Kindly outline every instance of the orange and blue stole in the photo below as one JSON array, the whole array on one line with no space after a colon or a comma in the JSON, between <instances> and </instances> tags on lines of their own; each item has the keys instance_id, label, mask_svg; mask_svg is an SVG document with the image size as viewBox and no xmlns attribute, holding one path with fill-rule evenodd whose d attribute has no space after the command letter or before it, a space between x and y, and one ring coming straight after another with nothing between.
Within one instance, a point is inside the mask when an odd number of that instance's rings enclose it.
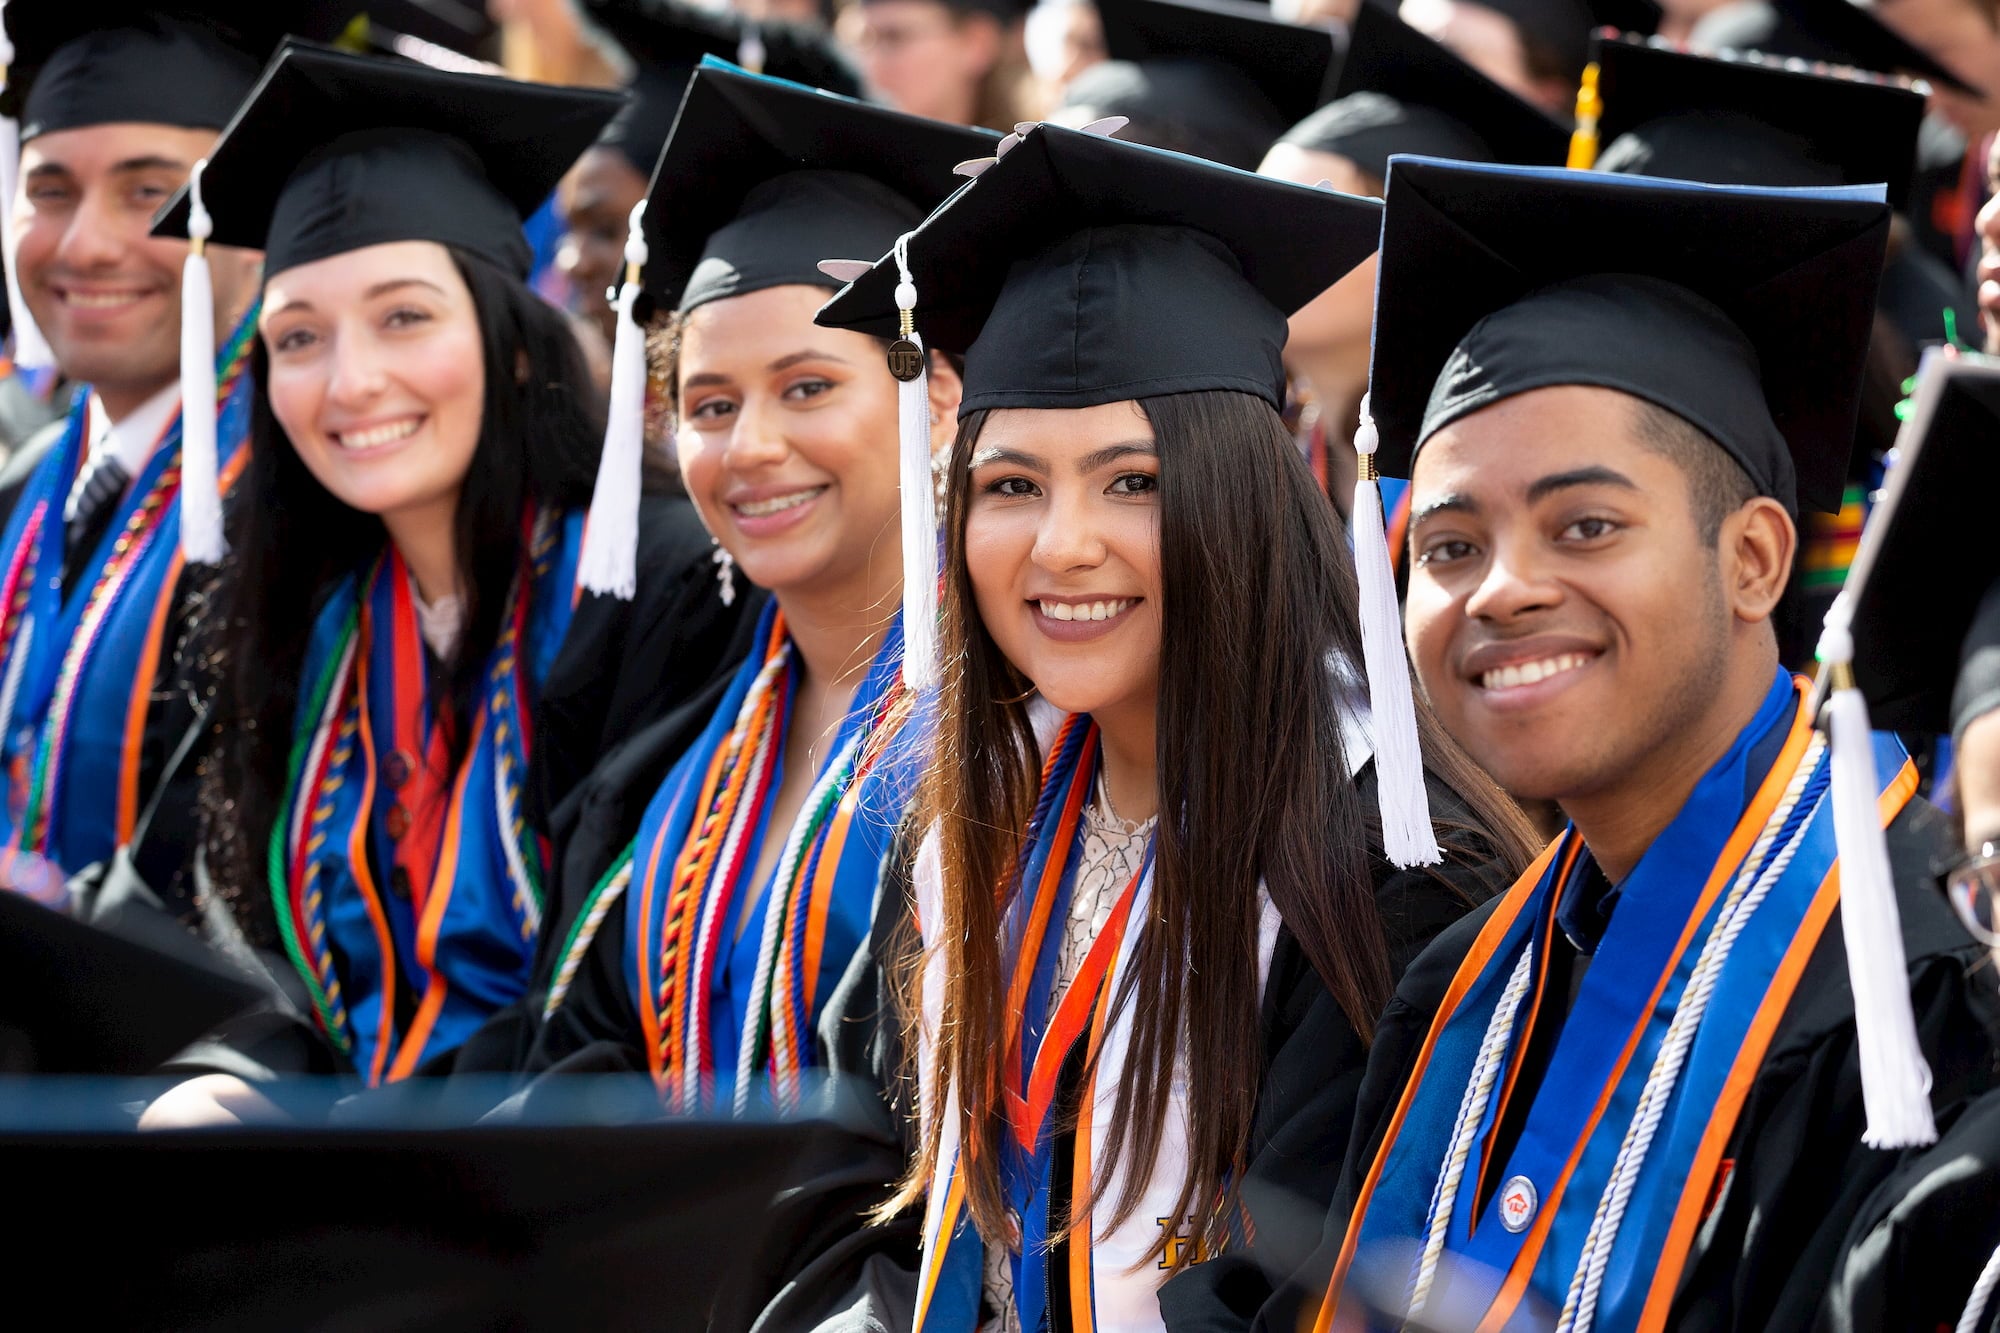
<instances>
[{"instance_id":1,"label":"orange and blue stole","mask_svg":"<svg viewBox=\"0 0 2000 1333\"><path fill-rule=\"evenodd\" d=\"M526 991L544 907L548 849L526 822L522 794L533 744L532 707L566 634L574 610L583 514L532 512L524 517L522 556L471 719L463 757L453 772L416 610L413 578L392 544L364 572L337 585L318 615L308 646L285 800L269 849L269 881L281 938L313 1001L318 1027L371 1086L399 1079L463 1042L488 1016Z\"/></svg>"},{"instance_id":2,"label":"orange and blue stole","mask_svg":"<svg viewBox=\"0 0 2000 1333\"><path fill-rule=\"evenodd\" d=\"M1021 1228L1020 1245L1008 1256L1020 1328L1063 1327L1084 1333L1097 1327L1092 1228L1087 1225L1065 1232L1068 1217L1091 1217L1095 1064L1117 1016L1120 966L1136 903L1145 898L1152 867L1152 848L1122 890L1070 984L1056 997L1055 979L1082 847L1081 822L1101 761L1098 728L1086 715L1065 718L1048 751L1020 866L1002 923L1003 964L1010 979L1001 1067L1005 1117L999 1163L1003 1196ZM916 1323L919 1333L976 1328L983 1286L985 1247L966 1210L955 1135L948 1133L941 1157L950 1167L933 1183L926 1221ZM945 1113L955 1125L956 1104Z\"/></svg>"},{"instance_id":3,"label":"orange and blue stole","mask_svg":"<svg viewBox=\"0 0 2000 1333\"><path fill-rule=\"evenodd\" d=\"M27 480L0 539L0 766L6 790L0 805L0 844L7 854L33 852L71 873L108 858L131 834L145 795L140 790L144 729L183 564L179 530L180 416L177 412L125 494L108 530L66 587L62 575L65 557L64 506L87 456L88 394L79 394L57 445ZM248 461L247 430L255 388L247 369L257 313L254 304L218 354L220 481L226 493Z\"/></svg>"},{"instance_id":4,"label":"orange and blue stole","mask_svg":"<svg viewBox=\"0 0 2000 1333\"><path fill-rule=\"evenodd\" d=\"M1566 893L1582 890L1587 853L1573 827L1559 837L1500 902L1450 984L1359 1194L1318 1329L1380 1327L1384 1303L1421 1315L1448 1306L1453 1326L1484 1331L1537 1326L1561 1316L1570 1329L1662 1329L1697 1229L1728 1169L1723 1160L1752 1081L1840 897L1827 753L1807 711L1808 683L1779 674L1757 715L1627 876L1510 1157L1489 1161L1523 1056L1538 1007L1563 1003L1544 994L1546 959ZM1914 793L1916 772L1892 736L1876 736L1880 813L1886 826ZM1753 791L1749 763L1763 740L1783 736L1776 763Z\"/></svg>"},{"instance_id":5,"label":"orange and blue stole","mask_svg":"<svg viewBox=\"0 0 2000 1333\"><path fill-rule=\"evenodd\" d=\"M742 1109L760 1087L780 1109L795 1106L814 1058L814 1031L821 1007L868 933L895 832L915 791L923 760L922 727L910 724L916 699L903 687L901 621L893 618L790 828L773 826L771 813L791 734L790 713L800 668L775 600L763 612L755 651L742 665L699 740L680 758L649 804L630 852L625 976L641 1020L650 1069L668 1105L684 1111L731 1103ZM763 848L771 837L783 840L766 882L754 883Z\"/></svg>"}]
</instances>

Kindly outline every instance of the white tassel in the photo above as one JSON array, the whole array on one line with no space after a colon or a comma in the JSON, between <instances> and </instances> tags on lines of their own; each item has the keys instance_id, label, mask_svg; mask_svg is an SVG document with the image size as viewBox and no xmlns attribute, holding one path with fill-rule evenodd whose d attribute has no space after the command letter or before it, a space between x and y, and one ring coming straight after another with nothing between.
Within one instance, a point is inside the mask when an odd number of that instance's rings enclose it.
<instances>
[{"instance_id":1,"label":"white tassel","mask_svg":"<svg viewBox=\"0 0 2000 1333\"><path fill-rule=\"evenodd\" d=\"M626 272L619 296L606 433L579 561L579 576L584 590L629 601L635 596L639 504L643 470L645 395L647 380L645 333L637 324L633 311L642 291L642 273L648 254L642 226L645 200L633 207L625 249Z\"/></svg>"},{"instance_id":2,"label":"white tassel","mask_svg":"<svg viewBox=\"0 0 2000 1333\"><path fill-rule=\"evenodd\" d=\"M1355 445L1360 468L1350 517L1365 668L1368 679L1385 856L1401 868L1438 864L1443 858L1430 817L1409 669L1374 464L1378 436L1364 395Z\"/></svg>"},{"instance_id":3,"label":"white tassel","mask_svg":"<svg viewBox=\"0 0 2000 1333\"><path fill-rule=\"evenodd\" d=\"M1849 597L1842 593L1827 614L1818 653L1833 685L1825 708L1831 758L1831 798L1839 863L1841 920L1855 1017L1867 1125L1863 1142L1879 1150L1931 1144L1937 1137L1929 1099L1931 1076L1918 1039L1910 997L1902 933L1878 799L1880 790L1867 707L1850 671L1854 650Z\"/></svg>"},{"instance_id":4,"label":"white tassel","mask_svg":"<svg viewBox=\"0 0 2000 1333\"><path fill-rule=\"evenodd\" d=\"M932 466L930 403L926 352L913 324L917 297L907 257L909 234L898 238L893 252L900 276L894 299L901 314L901 337L916 347L920 368L912 378L898 382L903 579L904 683L915 691L933 687L939 679L938 606L938 526Z\"/></svg>"},{"instance_id":5,"label":"white tassel","mask_svg":"<svg viewBox=\"0 0 2000 1333\"><path fill-rule=\"evenodd\" d=\"M197 161L190 176L189 254L183 269L181 346L180 350L181 426L180 538L183 557L188 564L219 564L227 550L223 529L219 477L214 297L206 244L214 229L203 201L201 183L207 160Z\"/></svg>"},{"instance_id":6,"label":"white tassel","mask_svg":"<svg viewBox=\"0 0 2000 1333\"><path fill-rule=\"evenodd\" d=\"M54 354L38 328L21 293L16 270L16 238L13 217L18 186L20 144L18 124L11 118L0 117L0 260L4 260L7 301L14 341L14 364L21 369L41 369L55 366ZM14 60L14 48L5 31L4 3L0 3L0 92L7 88L7 73Z\"/></svg>"}]
</instances>

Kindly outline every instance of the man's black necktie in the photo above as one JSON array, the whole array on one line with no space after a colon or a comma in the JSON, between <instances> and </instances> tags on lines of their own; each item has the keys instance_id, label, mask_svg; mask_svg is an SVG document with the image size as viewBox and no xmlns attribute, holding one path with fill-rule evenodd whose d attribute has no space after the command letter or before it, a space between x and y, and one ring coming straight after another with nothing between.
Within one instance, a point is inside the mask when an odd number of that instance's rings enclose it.
<instances>
[{"instance_id":1,"label":"man's black necktie","mask_svg":"<svg viewBox=\"0 0 2000 1333\"><path fill-rule=\"evenodd\" d=\"M116 458L106 453L91 462L78 486L72 490L64 527L65 542L64 583L66 591L74 581L84 562L102 541L119 508L119 503L130 480L130 474Z\"/></svg>"}]
</instances>

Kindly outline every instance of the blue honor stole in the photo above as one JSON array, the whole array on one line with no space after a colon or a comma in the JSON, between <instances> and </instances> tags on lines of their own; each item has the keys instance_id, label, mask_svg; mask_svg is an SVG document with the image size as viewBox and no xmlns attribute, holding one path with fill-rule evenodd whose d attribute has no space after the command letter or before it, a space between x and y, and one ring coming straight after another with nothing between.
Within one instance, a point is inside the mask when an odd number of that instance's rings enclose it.
<instances>
[{"instance_id":1,"label":"blue honor stole","mask_svg":"<svg viewBox=\"0 0 2000 1333\"><path fill-rule=\"evenodd\" d=\"M532 705L560 650L573 614L583 516L580 511L524 519L524 558L487 666L463 758L454 774L424 772L442 756L410 576L393 550L336 588L317 618L306 652L288 792L272 842L270 881L281 937L313 1000L318 1026L371 1085L399 1079L462 1043L490 1014L526 992L542 916L547 850L525 821L521 796L532 746ZM422 837L422 877L410 874L403 839ZM417 753L405 753L396 740L414 729L425 736Z\"/></svg>"},{"instance_id":2,"label":"blue honor stole","mask_svg":"<svg viewBox=\"0 0 2000 1333\"><path fill-rule=\"evenodd\" d=\"M679 758L646 809L626 864L624 975L644 1032L649 1066L669 1103L690 1109L719 1101L745 1107L757 1080L768 1075L772 1095L781 1107L797 1097L800 1073L816 1064L814 1030L825 1001L868 935L887 858L925 760L924 727L911 719L912 699L902 684L901 618L892 618L791 827L773 828L770 817L790 736L790 707L800 669L775 599L762 612L755 643L698 740ZM765 883L751 883L768 838L785 840ZM619 882L608 875L585 916L602 913ZM565 976L579 950L565 949Z\"/></svg>"},{"instance_id":3,"label":"blue honor stole","mask_svg":"<svg viewBox=\"0 0 2000 1333\"><path fill-rule=\"evenodd\" d=\"M1116 1315L1099 1309L1109 1297L1098 1289L1099 1246L1110 1245L1122 1256L1113 1265L1122 1278L1169 1222L1144 1206L1113 1238L1097 1234L1090 1220L1096 1193L1094 1119L1105 1110L1098 1081L1114 1082L1123 1070L1131 1010L1116 999L1151 898L1152 847L1119 897L1068 987L1057 998L1055 982L1083 845L1082 820L1101 762L1097 727L1087 716L1071 715L1050 743L1038 801L1026 837L1021 869L1002 920L1002 966L1010 980L1007 1050L1000 1054L1007 1121L1000 1141L1000 1188L1021 1235L1007 1257L1015 1310L1021 1329L1068 1328L1079 1332L1130 1327L1131 1292L1123 1292ZM976 1328L982 1303L987 1245L971 1222L960 1166L956 1091L946 1105L940 1160L946 1167L932 1185L925 1224L915 1329L920 1333ZM1168 1188L1166 1207L1178 1196L1179 1177L1173 1168L1155 1172L1151 1197ZM1145 1327L1157 1326L1157 1308L1143 1318ZM1086 1220L1070 1230L1060 1225L1072 1217ZM1084 1062L1088 1056L1098 1059L1094 1078Z\"/></svg>"},{"instance_id":4,"label":"blue honor stole","mask_svg":"<svg viewBox=\"0 0 2000 1333\"><path fill-rule=\"evenodd\" d=\"M144 794L140 792L143 731L180 573L180 414L175 415L122 499L105 534L65 589L65 503L87 456L88 394L78 394L58 444L28 478L0 538L0 769L7 789L0 805L0 846L46 857L67 873L106 859L130 836ZM254 304L218 356L220 481L226 490L247 460L247 430L254 393L245 355L258 313Z\"/></svg>"},{"instance_id":5,"label":"blue honor stole","mask_svg":"<svg viewBox=\"0 0 2000 1333\"><path fill-rule=\"evenodd\" d=\"M1487 1160L1539 1006L1564 1002L1545 995L1546 962L1563 896L1581 880L1586 852L1573 827L1556 840L1498 905L1453 979L1363 1187L1317 1327L1346 1329L1372 1326L1348 1278L1365 1271L1374 1299L1399 1291L1410 1312L1449 1310L1453 1325L1482 1330L1545 1326L1558 1316L1574 1331L1662 1328L1692 1242L1726 1170L1721 1164L1751 1082L1839 898L1828 755L1806 709L1807 682L1779 675L1755 717L1621 884L1619 902L1581 984L1515 1148L1504 1163ZM1885 826L1915 792L1915 771L1892 735L1875 736ZM1780 757L1746 806L1747 767L1756 742L1785 727ZM1493 1192L1476 1208L1482 1180Z\"/></svg>"}]
</instances>

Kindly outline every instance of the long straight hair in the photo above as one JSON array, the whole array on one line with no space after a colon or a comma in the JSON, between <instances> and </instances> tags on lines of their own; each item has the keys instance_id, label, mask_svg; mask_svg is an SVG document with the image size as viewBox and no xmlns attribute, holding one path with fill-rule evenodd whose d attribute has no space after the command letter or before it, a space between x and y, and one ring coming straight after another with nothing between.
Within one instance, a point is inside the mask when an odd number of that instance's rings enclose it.
<instances>
[{"instance_id":1,"label":"long straight hair","mask_svg":"<svg viewBox=\"0 0 2000 1333\"><path fill-rule=\"evenodd\" d=\"M257 385L250 430L250 460L232 496L228 519L230 545L201 652L209 677L220 682L212 716L221 733L202 783L203 847L211 880L236 911L251 939L269 944L275 931L264 862L283 796L307 646L318 612L337 583L365 572L389 540L379 517L347 506L313 478L275 417L265 391L268 356L260 338L252 354ZM591 396L586 362L564 316L506 271L475 254L447 247L470 293L479 328L485 375L480 427L454 518L453 550L463 578L463 634L444 668L444 687L433 701L454 770L465 754L470 718L522 556L522 519L529 501L567 509L588 504L602 442L602 417Z\"/></svg>"},{"instance_id":2,"label":"long straight hair","mask_svg":"<svg viewBox=\"0 0 2000 1333\"><path fill-rule=\"evenodd\" d=\"M1132 1007L1132 1033L1097 1195L1125 1164L1111 1227L1137 1208L1164 1140L1178 1058L1186 1063L1189 1158L1174 1216L1201 1215L1204 1242L1216 1242L1232 1170L1247 1146L1260 1081L1243 1077L1246 1053L1259 1050L1259 882L1353 1027L1367 1040L1395 982L1375 898L1370 847L1379 858L1379 822L1349 776L1330 656L1361 662L1357 591L1343 528L1274 410L1250 394L1211 390L1141 400L1158 449L1163 602L1156 738L1160 791L1151 910L1117 1004ZM970 459L985 417L975 412L961 426L950 465L942 636L945 667L936 752L922 789L922 820L940 834L944 916L930 932L944 950L945 985L934 1048L934 1109L954 1087L961 1105L959 1166L975 1222L987 1238L1007 1236L998 1168L1004 1123L997 1053L1005 1049L1006 993L1000 929L1038 791L1041 765L1025 701L1034 688L1004 657L978 616L965 555ZM1418 725L1428 768L1472 811L1471 829L1500 860L1517 868L1532 856L1532 836L1514 804L1448 739L1420 700ZM933 1116L890 1212L915 1202L938 1172L941 1126ZM902 982L906 1025L917 1020L915 958ZM1177 1270L1202 1248L1190 1244L1171 1256ZM1062 1226L1089 1225L1087 1211Z\"/></svg>"}]
</instances>

